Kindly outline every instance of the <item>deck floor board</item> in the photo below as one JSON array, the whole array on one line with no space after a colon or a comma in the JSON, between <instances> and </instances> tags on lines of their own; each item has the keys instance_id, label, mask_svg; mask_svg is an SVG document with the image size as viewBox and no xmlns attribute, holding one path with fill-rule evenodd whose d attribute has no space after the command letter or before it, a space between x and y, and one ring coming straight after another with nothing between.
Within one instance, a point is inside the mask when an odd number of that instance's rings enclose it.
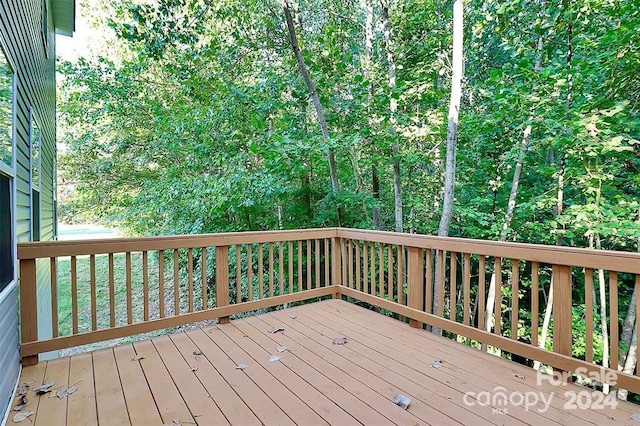
<instances>
[{"instance_id":1,"label":"deck floor board","mask_svg":"<svg viewBox=\"0 0 640 426\"><path fill-rule=\"evenodd\" d=\"M328 300L315 303L234 320L227 324L210 326L37 364L23 369L20 382L34 381L34 387L48 380L56 380L56 389L76 384L78 391L64 399L29 393L27 410L37 412L31 419L35 424L58 425L161 425L179 421L183 424L214 425L381 425L385 424L432 425L632 425L631 413L640 412L633 403L619 402L617 408L567 410L570 392L592 391L572 384L558 387L546 382L537 385L535 370L432 334L380 314L340 300ZM507 395L531 392L551 397L551 405L544 411L538 406L527 409L521 404L479 404L467 392L491 394L502 388ZM411 406L405 411L392 402L396 392L411 397ZM333 339L348 337L346 345L335 345ZM440 368L431 367L436 357L445 361ZM270 334L267 330L281 325L285 331ZM269 362L269 355L280 355L280 361ZM243 370L235 369L240 362L249 366ZM286 351L278 352L277 346L287 346Z\"/></svg>"}]
</instances>

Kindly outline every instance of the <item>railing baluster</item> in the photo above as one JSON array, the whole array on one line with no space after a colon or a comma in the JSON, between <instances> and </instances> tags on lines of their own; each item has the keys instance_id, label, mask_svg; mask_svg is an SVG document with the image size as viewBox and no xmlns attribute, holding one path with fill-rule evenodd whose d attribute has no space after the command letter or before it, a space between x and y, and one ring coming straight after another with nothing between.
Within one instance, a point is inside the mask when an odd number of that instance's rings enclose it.
<instances>
[{"instance_id":1,"label":"railing baluster","mask_svg":"<svg viewBox=\"0 0 640 426\"><path fill-rule=\"evenodd\" d=\"M216 307L223 307L229 305L229 265L228 246L216 246L215 251L216 288ZM229 316L223 316L218 318L218 322L221 324L225 324L229 322Z\"/></svg>"},{"instance_id":2,"label":"railing baluster","mask_svg":"<svg viewBox=\"0 0 640 426\"><path fill-rule=\"evenodd\" d=\"M321 287L321 283L320 268L320 247L319 240L315 239L314 245L315 253L315 278L313 284L313 288Z\"/></svg>"},{"instance_id":3,"label":"railing baluster","mask_svg":"<svg viewBox=\"0 0 640 426\"><path fill-rule=\"evenodd\" d=\"M164 276L164 250L158 250L158 278L159 286L158 290L159 298L159 314L160 318L165 318L165 291L164 287L165 283Z\"/></svg>"},{"instance_id":4,"label":"railing baluster","mask_svg":"<svg viewBox=\"0 0 640 426\"><path fill-rule=\"evenodd\" d=\"M112 328L116 326L116 295L115 288L116 286L114 274L113 259L113 253L109 253L109 324Z\"/></svg>"},{"instance_id":5,"label":"railing baluster","mask_svg":"<svg viewBox=\"0 0 640 426\"><path fill-rule=\"evenodd\" d=\"M478 301L477 316L478 314L477 328L484 329L485 318L486 288L486 257L483 255L479 255L479 267L478 290Z\"/></svg>"},{"instance_id":6,"label":"railing baluster","mask_svg":"<svg viewBox=\"0 0 640 426\"><path fill-rule=\"evenodd\" d=\"M457 319L456 313L457 313L457 252L450 252L450 310L449 319L455 322Z\"/></svg>"},{"instance_id":7,"label":"railing baluster","mask_svg":"<svg viewBox=\"0 0 640 426\"><path fill-rule=\"evenodd\" d=\"M387 265L388 270L387 273L387 279L388 283L387 288L387 296L388 300L393 301L394 280L393 279L394 266L393 255L393 247L391 243L387 247L387 260L388 258Z\"/></svg>"},{"instance_id":8,"label":"railing baluster","mask_svg":"<svg viewBox=\"0 0 640 426\"><path fill-rule=\"evenodd\" d=\"M437 250L437 266L438 274L437 278L438 296L436 314L438 316L444 318L444 278L445 272L444 268L445 254L444 250Z\"/></svg>"},{"instance_id":9,"label":"railing baluster","mask_svg":"<svg viewBox=\"0 0 640 426\"><path fill-rule=\"evenodd\" d=\"M349 268L349 272L347 276L348 282L350 284L348 284L350 288L355 288L355 284L353 281L353 245L351 239L347 240L347 268Z\"/></svg>"},{"instance_id":10,"label":"railing baluster","mask_svg":"<svg viewBox=\"0 0 640 426\"><path fill-rule=\"evenodd\" d=\"M385 283L384 264L385 266L384 257L384 244L380 243L378 250L378 270L379 294L382 298L386 292L385 289Z\"/></svg>"},{"instance_id":11,"label":"railing baluster","mask_svg":"<svg viewBox=\"0 0 640 426\"><path fill-rule=\"evenodd\" d=\"M125 264L126 286L126 291L127 323L132 325L132 317L133 319L132 310L132 287L131 264L131 252L126 252L125 257Z\"/></svg>"},{"instance_id":12,"label":"railing baluster","mask_svg":"<svg viewBox=\"0 0 640 426\"><path fill-rule=\"evenodd\" d=\"M242 254L241 250L242 246L239 244L235 245L236 263L236 303L242 303Z\"/></svg>"},{"instance_id":13,"label":"railing baluster","mask_svg":"<svg viewBox=\"0 0 640 426\"><path fill-rule=\"evenodd\" d=\"M303 248L302 246L304 241L300 240L297 242L298 261L298 291L302 291L303 289L303 256L302 252Z\"/></svg>"},{"instance_id":14,"label":"railing baluster","mask_svg":"<svg viewBox=\"0 0 640 426\"><path fill-rule=\"evenodd\" d=\"M369 293L369 288L368 265L368 243L367 241L363 241L363 282L362 291L365 293Z\"/></svg>"},{"instance_id":15,"label":"railing baluster","mask_svg":"<svg viewBox=\"0 0 640 426\"><path fill-rule=\"evenodd\" d=\"M194 312L194 291L193 268L193 248L188 248L187 253L187 257L188 283L188 312Z\"/></svg>"},{"instance_id":16,"label":"railing baluster","mask_svg":"<svg viewBox=\"0 0 640 426\"><path fill-rule=\"evenodd\" d=\"M247 288L248 296L247 300L249 301L254 300L253 283L253 254L252 252L253 246L252 242L247 245Z\"/></svg>"},{"instance_id":17,"label":"railing baluster","mask_svg":"<svg viewBox=\"0 0 640 426\"><path fill-rule=\"evenodd\" d=\"M201 271L202 293L202 309L204 310L208 309L208 289L207 266L207 247L202 247L201 252L201 256L202 260L201 265Z\"/></svg>"},{"instance_id":18,"label":"railing baluster","mask_svg":"<svg viewBox=\"0 0 640 426\"><path fill-rule=\"evenodd\" d=\"M347 240L341 238L340 250L341 264L341 268L342 280L341 284L345 286L349 286L348 279L348 268L349 266L347 262Z\"/></svg>"},{"instance_id":19,"label":"railing baluster","mask_svg":"<svg viewBox=\"0 0 640 426\"><path fill-rule=\"evenodd\" d=\"M405 304L404 287L404 257L405 259L404 246L402 245L398 245L397 262L397 280L398 284L396 288L397 298L397 302L403 305Z\"/></svg>"},{"instance_id":20,"label":"railing baluster","mask_svg":"<svg viewBox=\"0 0 640 426\"><path fill-rule=\"evenodd\" d=\"M52 334L53 338L57 338L59 334L58 307L57 274L57 257L51 257L50 260L51 293L52 323Z\"/></svg>"},{"instance_id":21,"label":"railing baluster","mask_svg":"<svg viewBox=\"0 0 640 426\"><path fill-rule=\"evenodd\" d=\"M468 253L464 253L463 266L464 267L463 274L463 296L464 300L463 305L464 312L463 313L463 323L466 325L470 325L470 285L471 255Z\"/></svg>"},{"instance_id":22,"label":"railing baluster","mask_svg":"<svg viewBox=\"0 0 640 426\"><path fill-rule=\"evenodd\" d=\"M330 262L329 239L325 237L324 242L324 257L325 279L325 285L327 288L330 284Z\"/></svg>"},{"instance_id":23,"label":"railing baluster","mask_svg":"<svg viewBox=\"0 0 640 426\"><path fill-rule=\"evenodd\" d=\"M425 249L425 275L426 279L425 292L425 312L430 313L434 312L433 311L433 252L431 249Z\"/></svg>"},{"instance_id":24,"label":"railing baluster","mask_svg":"<svg viewBox=\"0 0 640 426\"><path fill-rule=\"evenodd\" d=\"M618 301L618 285L617 272L611 270L609 273L610 321L610 349L611 353L610 358L610 364L612 369L617 370L618 368L619 342ZM568 295L572 295L570 291Z\"/></svg>"},{"instance_id":25,"label":"railing baluster","mask_svg":"<svg viewBox=\"0 0 640 426\"><path fill-rule=\"evenodd\" d=\"M174 291L174 315L180 315L180 290L179 267L179 249L173 249L173 269Z\"/></svg>"},{"instance_id":26,"label":"railing baluster","mask_svg":"<svg viewBox=\"0 0 640 426\"><path fill-rule=\"evenodd\" d=\"M362 290L362 285L361 278L362 280L361 261L361 256L360 241L356 239L355 244L355 250L356 274L354 286L355 290Z\"/></svg>"},{"instance_id":27,"label":"railing baluster","mask_svg":"<svg viewBox=\"0 0 640 426\"><path fill-rule=\"evenodd\" d=\"M519 260L515 259L512 259L512 277L511 316L511 339L518 340L519 312L519 301L518 297L519 293Z\"/></svg>"},{"instance_id":28,"label":"railing baluster","mask_svg":"<svg viewBox=\"0 0 640 426\"><path fill-rule=\"evenodd\" d=\"M96 270L95 255L90 255L90 289L91 311L91 323L92 331L97 330L97 306L96 283Z\"/></svg>"},{"instance_id":29,"label":"railing baluster","mask_svg":"<svg viewBox=\"0 0 640 426\"><path fill-rule=\"evenodd\" d=\"M308 290L312 288L312 253L311 240L306 240L306 285L305 290Z\"/></svg>"},{"instance_id":30,"label":"railing baluster","mask_svg":"<svg viewBox=\"0 0 640 426\"><path fill-rule=\"evenodd\" d=\"M585 276L585 325L586 337L585 360L589 362L593 362L593 335L594 331L593 322L593 270L587 267L584 272Z\"/></svg>"},{"instance_id":31,"label":"railing baluster","mask_svg":"<svg viewBox=\"0 0 640 426\"><path fill-rule=\"evenodd\" d=\"M274 296L274 254L273 243L269 243L269 296L272 297Z\"/></svg>"},{"instance_id":32,"label":"railing baluster","mask_svg":"<svg viewBox=\"0 0 640 426\"><path fill-rule=\"evenodd\" d=\"M258 283L259 287L258 292L260 301L264 298L264 278L263 249L263 244L259 242L258 247Z\"/></svg>"},{"instance_id":33,"label":"railing baluster","mask_svg":"<svg viewBox=\"0 0 640 426\"><path fill-rule=\"evenodd\" d=\"M72 308L72 334L78 334L78 318L77 281L77 261L76 256L71 256L71 286Z\"/></svg>"},{"instance_id":34,"label":"railing baluster","mask_svg":"<svg viewBox=\"0 0 640 426\"><path fill-rule=\"evenodd\" d=\"M376 295L377 291L376 278L376 243L372 241L370 251L370 261L371 271L370 275L371 279L370 294Z\"/></svg>"},{"instance_id":35,"label":"railing baluster","mask_svg":"<svg viewBox=\"0 0 640 426\"><path fill-rule=\"evenodd\" d=\"M284 277L284 241L279 242L278 261L279 274L278 275L278 295L284 295L284 283L283 285Z\"/></svg>"},{"instance_id":36,"label":"railing baluster","mask_svg":"<svg viewBox=\"0 0 640 426\"><path fill-rule=\"evenodd\" d=\"M294 252L294 241L289 241L288 244L288 272L289 276L288 279L289 287L288 292L289 294L293 293L294 273L293 274L294 268L293 254Z\"/></svg>"},{"instance_id":37,"label":"railing baluster","mask_svg":"<svg viewBox=\"0 0 640 426\"><path fill-rule=\"evenodd\" d=\"M494 333L500 335L501 333L501 309L502 287L502 273L501 269L502 259L496 256L494 264L495 286L494 314Z\"/></svg>"},{"instance_id":38,"label":"railing baluster","mask_svg":"<svg viewBox=\"0 0 640 426\"><path fill-rule=\"evenodd\" d=\"M148 259L148 252L143 250L142 254L143 266L142 265L143 271L143 315L144 321L149 321L149 282Z\"/></svg>"}]
</instances>

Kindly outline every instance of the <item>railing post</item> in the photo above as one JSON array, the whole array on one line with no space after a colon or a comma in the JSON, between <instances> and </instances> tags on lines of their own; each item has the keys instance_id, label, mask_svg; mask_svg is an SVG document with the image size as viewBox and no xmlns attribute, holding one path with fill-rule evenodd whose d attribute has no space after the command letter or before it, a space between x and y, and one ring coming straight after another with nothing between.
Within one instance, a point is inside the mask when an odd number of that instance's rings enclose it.
<instances>
[{"instance_id":1,"label":"railing post","mask_svg":"<svg viewBox=\"0 0 640 426\"><path fill-rule=\"evenodd\" d=\"M216 279L216 307L229 306L229 267L228 246L216 246L215 257ZM220 324L224 324L229 323L229 317L227 316L217 318Z\"/></svg>"},{"instance_id":2,"label":"railing post","mask_svg":"<svg viewBox=\"0 0 640 426\"><path fill-rule=\"evenodd\" d=\"M572 292L571 267L563 265L553 265L552 271L553 289L553 304L552 308L553 314L553 351L560 354L572 356Z\"/></svg>"},{"instance_id":3,"label":"railing post","mask_svg":"<svg viewBox=\"0 0 640 426\"><path fill-rule=\"evenodd\" d=\"M20 311L21 333L21 343L34 342L38 340L37 299L36 286L36 264L35 259L26 259L20 261ZM22 365L25 366L33 365L38 363L38 355L22 357Z\"/></svg>"},{"instance_id":4,"label":"railing post","mask_svg":"<svg viewBox=\"0 0 640 426\"><path fill-rule=\"evenodd\" d=\"M331 262L332 268L331 270L332 278L331 282L332 286L337 286L342 284L342 254L341 239L337 237L332 237L331 258ZM341 298L340 291L336 289L333 294L333 298Z\"/></svg>"},{"instance_id":5,"label":"railing post","mask_svg":"<svg viewBox=\"0 0 640 426\"><path fill-rule=\"evenodd\" d=\"M409 307L423 311L424 309L424 267L422 259L422 249L415 247L408 247L408 253L407 260L408 264L407 269L408 295L407 303ZM413 319L410 319L410 323L411 327L422 328L423 323ZM402 246L398 246L399 251Z\"/></svg>"}]
</instances>

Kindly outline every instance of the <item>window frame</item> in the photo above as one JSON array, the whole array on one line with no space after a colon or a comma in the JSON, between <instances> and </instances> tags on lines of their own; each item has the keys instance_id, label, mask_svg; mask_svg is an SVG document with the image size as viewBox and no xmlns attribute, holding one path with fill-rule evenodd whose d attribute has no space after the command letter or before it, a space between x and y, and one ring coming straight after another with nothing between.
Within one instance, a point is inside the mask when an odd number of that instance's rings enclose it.
<instances>
[{"instance_id":1,"label":"window frame","mask_svg":"<svg viewBox=\"0 0 640 426\"><path fill-rule=\"evenodd\" d=\"M12 125L11 134L12 158L10 166L0 160L0 173L9 179L9 184L11 224L10 228L12 260L13 264L13 278L4 287L0 289L0 305L17 286L18 278L17 239L15 222L17 189L16 188L16 175L17 127L17 95L18 78L15 64L11 57L6 54L4 39L0 36L0 50L12 71L12 115L11 119Z\"/></svg>"}]
</instances>

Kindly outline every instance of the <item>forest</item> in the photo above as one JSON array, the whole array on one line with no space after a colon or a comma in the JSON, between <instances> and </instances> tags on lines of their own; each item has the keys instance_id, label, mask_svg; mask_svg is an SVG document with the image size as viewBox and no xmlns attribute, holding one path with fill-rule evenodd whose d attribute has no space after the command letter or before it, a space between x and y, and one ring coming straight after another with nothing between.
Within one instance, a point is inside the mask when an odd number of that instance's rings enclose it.
<instances>
[{"instance_id":1,"label":"forest","mask_svg":"<svg viewBox=\"0 0 640 426\"><path fill-rule=\"evenodd\" d=\"M339 226L435 235L640 252L640 9L634 0L488 0L484 1L440 0L121 0L80 3L93 25L104 29L106 43L93 54L59 65L60 220L114 223L130 235L161 235ZM634 326L633 281L621 279L619 326L628 329L627 346ZM575 309L575 334L585 333L579 305Z\"/></svg>"}]
</instances>

